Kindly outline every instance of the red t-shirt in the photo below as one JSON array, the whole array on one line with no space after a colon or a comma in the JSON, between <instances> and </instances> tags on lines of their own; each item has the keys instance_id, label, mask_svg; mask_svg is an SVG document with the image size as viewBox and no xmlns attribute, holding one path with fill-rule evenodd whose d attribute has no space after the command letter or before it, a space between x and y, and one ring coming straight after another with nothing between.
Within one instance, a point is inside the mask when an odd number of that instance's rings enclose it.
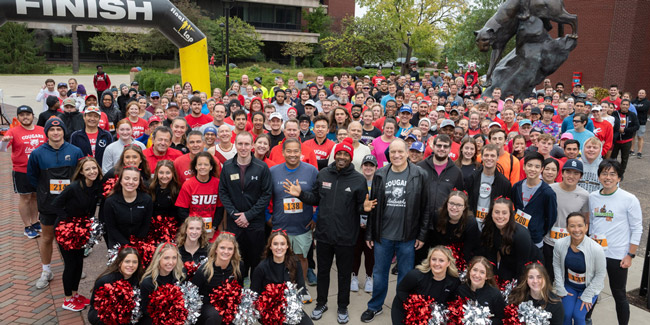
<instances>
[{"instance_id":1,"label":"red t-shirt","mask_svg":"<svg viewBox=\"0 0 650 325\"><path fill-rule=\"evenodd\" d=\"M203 125L213 122L213 118L206 114L201 114L201 116L199 117L195 117L190 114L190 115L185 116L185 118L191 129L197 129Z\"/></svg>"},{"instance_id":2,"label":"red t-shirt","mask_svg":"<svg viewBox=\"0 0 650 325\"><path fill-rule=\"evenodd\" d=\"M107 116L104 112L101 112L98 127L103 129L107 131L115 131L115 128L112 122L110 122Z\"/></svg>"},{"instance_id":3,"label":"red t-shirt","mask_svg":"<svg viewBox=\"0 0 650 325\"><path fill-rule=\"evenodd\" d=\"M179 181L181 185L194 176L190 168L190 164L191 160L190 157L190 153L183 155L179 157L174 161L174 165Z\"/></svg>"},{"instance_id":4,"label":"red t-shirt","mask_svg":"<svg viewBox=\"0 0 650 325\"><path fill-rule=\"evenodd\" d=\"M90 133L86 132L87 135L89 140L92 152L93 158L95 155L96 142L97 140L98 132L92 133Z\"/></svg>"},{"instance_id":5,"label":"red t-shirt","mask_svg":"<svg viewBox=\"0 0 650 325\"><path fill-rule=\"evenodd\" d=\"M228 124L232 126L234 126L234 122L230 117L226 117L225 119L224 117L224 123ZM253 125L250 121L249 121L247 121L246 125L245 130L250 132L251 129L252 131Z\"/></svg>"},{"instance_id":6,"label":"red t-shirt","mask_svg":"<svg viewBox=\"0 0 650 325\"><path fill-rule=\"evenodd\" d=\"M206 183L199 182L196 177L192 177L185 182L182 186L176 201L176 207L189 208L189 216L198 216L204 220L206 232L214 234L213 230L217 225L213 225L213 219L216 208L223 206L218 196L219 179L215 177L211 177Z\"/></svg>"},{"instance_id":7,"label":"red t-shirt","mask_svg":"<svg viewBox=\"0 0 650 325\"><path fill-rule=\"evenodd\" d=\"M556 123L561 126L561 125L563 122L564 118L560 117L560 115L555 115L552 117L552 121Z\"/></svg>"},{"instance_id":8,"label":"red t-shirt","mask_svg":"<svg viewBox=\"0 0 650 325\"><path fill-rule=\"evenodd\" d=\"M449 156L453 161L456 161L459 157L460 148L460 144L457 143L452 141ZM433 149L432 151L433 143L433 139L435 139L435 136L429 138L427 145L425 149L424 157L426 158L433 154Z\"/></svg>"},{"instance_id":9,"label":"red t-shirt","mask_svg":"<svg viewBox=\"0 0 650 325\"><path fill-rule=\"evenodd\" d=\"M602 122L598 122L592 118L592 121L594 125L594 134L600 139L603 144L602 147L602 151L601 155L604 157L609 150L613 147L613 127L608 121L604 120Z\"/></svg>"},{"instance_id":10,"label":"red t-shirt","mask_svg":"<svg viewBox=\"0 0 650 325\"><path fill-rule=\"evenodd\" d=\"M374 85L376 86L377 85L378 81L382 80L386 80L386 77L382 75L383 76L376 76L376 75L372 77L371 80L373 84Z\"/></svg>"},{"instance_id":11,"label":"red t-shirt","mask_svg":"<svg viewBox=\"0 0 650 325\"><path fill-rule=\"evenodd\" d=\"M168 148L166 152L163 156L156 156L154 153L153 146L144 150L143 153L149 165L150 169L152 173L154 172L158 161L161 160L169 160L173 162L179 157L183 155L181 151L172 148Z\"/></svg>"},{"instance_id":12,"label":"red t-shirt","mask_svg":"<svg viewBox=\"0 0 650 325\"><path fill-rule=\"evenodd\" d=\"M621 100L622 102L621 98L616 98L616 100L611 100L609 96L607 97L605 97L602 101L601 99L601 103L603 102L607 102L612 104L615 106L615 110L619 110L620 108Z\"/></svg>"},{"instance_id":13,"label":"red t-shirt","mask_svg":"<svg viewBox=\"0 0 650 325\"><path fill-rule=\"evenodd\" d=\"M28 160L31 153L33 151L43 143L47 142L43 127L35 125L33 130L27 130L22 125L18 125L9 129L4 136L9 136L13 137L7 145L12 147L11 159L13 164L13 170L22 173L26 173L27 171Z\"/></svg>"},{"instance_id":14,"label":"red t-shirt","mask_svg":"<svg viewBox=\"0 0 650 325\"><path fill-rule=\"evenodd\" d=\"M303 144L310 146L313 150L317 160L324 160L329 159L329 156L335 144L332 140L325 138L325 140L322 144L318 144L315 138L304 142Z\"/></svg>"},{"instance_id":15,"label":"red t-shirt","mask_svg":"<svg viewBox=\"0 0 650 325\"><path fill-rule=\"evenodd\" d=\"M147 121L142 118L137 117L139 118L138 119L135 123L129 120L131 122L133 131L132 134L133 139L136 139L140 137L144 134L146 129L148 128L148 124Z\"/></svg>"},{"instance_id":16,"label":"red t-shirt","mask_svg":"<svg viewBox=\"0 0 650 325\"><path fill-rule=\"evenodd\" d=\"M510 134L510 132L519 132L519 124L517 122L513 122L513 124L511 128L508 128L507 124L505 122L503 123L505 127L504 129L506 132L506 134Z\"/></svg>"},{"instance_id":17,"label":"red t-shirt","mask_svg":"<svg viewBox=\"0 0 650 325\"><path fill-rule=\"evenodd\" d=\"M303 162L308 163L312 165L317 168L318 168L317 158L311 146L306 145L302 144L301 147L301 155L300 160ZM285 159L282 153L282 142L281 142L273 148L270 153L269 158L271 160L277 164L285 163Z\"/></svg>"},{"instance_id":18,"label":"red t-shirt","mask_svg":"<svg viewBox=\"0 0 650 325\"><path fill-rule=\"evenodd\" d=\"M373 123L373 125L381 131L383 132L383 128L386 117L387 116L382 116ZM397 123L399 123L399 119L396 115L394 118L395 119ZM398 127L397 126L395 132L397 132Z\"/></svg>"}]
</instances>

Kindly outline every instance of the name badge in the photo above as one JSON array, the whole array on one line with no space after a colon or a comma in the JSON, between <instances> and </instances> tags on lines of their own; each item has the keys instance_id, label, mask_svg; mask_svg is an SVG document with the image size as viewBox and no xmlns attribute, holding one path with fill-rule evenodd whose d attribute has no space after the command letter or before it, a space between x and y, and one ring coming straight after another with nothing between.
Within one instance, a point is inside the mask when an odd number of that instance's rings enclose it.
<instances>
[{"instance_id":1,"label":"name badge","mask_svg":"<svg viewBox=\"0 0 650 325\"><path fill-rule=\"evenodd\" d=\"M205 227L207 233L212 233L213 229L213 218L211 217L202 217L203 221L204 221Z\"/></svg>"},{"instance_id":2,"label":"name badge","mask_svg":"<svg viewBox=\"0 0 650 325\"><path fill-rule=\"evenodd\" d=\"M565 237L569 236L569 233L568 233L566 228L554 227L552 227L552 228L549 235L550 238L555 241Z\"/></svg>"},{"instance_id":3,"label":"name badge","mask_svg":"<svg viewBox=\"0 0 650 325\"><path fill-rule=\"evenodd\" d=\"M526 213L521 210L517 210L516 214L515 215L515 222L516 222L527 228L528 228L530 220L531 220L532 216Z\"/></svg>"},{"instance_id":4,"label":"name badge","mask_svg":"<svg viewBox=\"0 0 650 325\"><path fill-rule=\"evenodd\" d=\"M299 199L295 198L285 198L284 200L283 198L284 213L288 214L292 214L299 213L303 212L303 204Z\"/></svg>"},{"instance_id":5,"label":"name badge","mask_svg":"<svg viewBox=\"0 0 650 325\"><path fill-rule=\"evenodd\" d=\"M54 179L50 180L50 193L53 194L61 194L64 189L69 185L70 185L70 180L68 179Z\"/></svg>"},{"instance_id":6,"label":"name badge","mask_svg":"<svg viewBox=\"0 0 650 325\"><path fill-rule=\"evenodd\" d=\"M240 178L238 173L234 173L236 174L231 174L230 177L231 181L235 181L240 179L238 178Z\"/></svg>"},{"instance_id":7,"label":"name badge","mask_svg":"<svg viewBox=\"0 0 650 325\"><path fill-rule=\"evenodd\" d=\"M606 235L602 234L592 234L590 237L599 244L601 245L604 251L607 251L608 247L608 245Z\"/></svg>"},{"instance_id":8,"label":"name badge","mask_svg":"<svg viewBox=\"0 0 650 325\"><path fill-rule=\"evenodd\" d=\"M332 183L330 182L322 182L322 188L325 189L331 189L332 185Z\"/></svg>"},{"instance_id":9,"label":"name badge","mask_svg":"<svg viewBox=\"0 0 650 325\"><path fill-rule=\"evenodd\" d=\"M580 285L584 285L586 282L586 274L584 273L579 273L575 272L570 269L567 269L568 276L567 279L572 283Z\"/></svg>"}]
</instances>

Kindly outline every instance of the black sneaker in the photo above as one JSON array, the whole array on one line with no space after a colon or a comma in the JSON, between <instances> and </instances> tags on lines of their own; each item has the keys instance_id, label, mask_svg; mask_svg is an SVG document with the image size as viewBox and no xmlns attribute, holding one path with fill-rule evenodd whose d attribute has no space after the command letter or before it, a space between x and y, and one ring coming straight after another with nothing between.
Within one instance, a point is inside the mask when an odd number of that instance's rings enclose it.
<instances>
[{"instance_id":1,"label":"black sneaker","mask_svg":"<svg viewBox=\"0 0 650 325\"><path fill-rule=\"evenodd\" d=\"M629 156L635 156L635 151L631 150L629 154Z\"/></svg>"},{"instance_id":2,"label":"black sneaker","mask_svg":"<svg viewBox=\"0 0 650 325\"><path fill-rule=\"evenodd\" d=\"M637 157L638 159L642 159L642 154L640 151L638 154L637 152Z\"/></svg>"},{"instance_id":3,"label":"black sneaker","mask_svg":"<svg viewBox=\"0 0 650 325\"><path fill-rule=\"evenodd\" d=\"M325 313L328 309L329 308L325 305L321 306L316 306L316 308L312 311L311 316L312 319L314 320L318 320L322 318L324 311Z\"/></svg>"},{"instance_id":4,"label":"black sneaker","mask_svg":"<svg viewBox=\"0 0 650 325\"><path fill-rule=\"evenodd\" d=\"M369 309L367 309L361 316L361 321L365 323L368 323L374 320L375 316L379 315L381 314L383 310L381 309L377 311L373 311Z\"/></svg>"}]
</instances>

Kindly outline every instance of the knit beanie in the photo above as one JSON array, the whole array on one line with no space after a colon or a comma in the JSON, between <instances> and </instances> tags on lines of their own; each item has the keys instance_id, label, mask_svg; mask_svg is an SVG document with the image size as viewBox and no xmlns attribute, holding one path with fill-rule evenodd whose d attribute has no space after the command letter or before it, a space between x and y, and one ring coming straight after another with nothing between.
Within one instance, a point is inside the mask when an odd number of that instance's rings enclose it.
<instances>
[{"instance_id":1,"label":"knit beanie","mask_svg":"<svg viewBox=\"0 0 650 325\"><path fill-rule=\"evenodd\" d=\"M48 132L51 127L56 126L60 126L63 130L65 135L65 131L66 131L64 122L59 118L55 116L51 116L46 122L44 126L44 132L47 138L47 136Z\"/></svg>"},{"instance_id":2,"label":"knit beanie","mask_svg":"<svg viewBox=\"0 0 650 325\"><path fill-rule=\"evenodd\" d=\"M350 159L353 159L353 154L354 150L352 145L353 141L349 136L335 146L334 154L338 153L339 151L343 151L347 152L350 156Z\"/></svg>"}]
</instances>

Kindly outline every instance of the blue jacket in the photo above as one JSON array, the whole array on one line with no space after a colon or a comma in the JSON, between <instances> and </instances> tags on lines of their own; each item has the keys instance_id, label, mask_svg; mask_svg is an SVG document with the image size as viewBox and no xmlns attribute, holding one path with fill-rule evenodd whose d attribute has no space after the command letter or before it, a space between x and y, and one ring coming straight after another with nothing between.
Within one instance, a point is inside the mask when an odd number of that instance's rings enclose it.
<instances>
[{"instance_id":1,"label":"blue jacket","mask_svg":"<svg viewBox=\"0 0 650 325\"><path fill-rule=\"evenodd\" d=\"M82 151L77 147L65 141L59 149L55 149L46 142L32 152L28 160L27 173L30 183L36 188L38 208L39 212L46 214L54 214L56 210L51 204L58 195L55 191L62 192L63 188L51 188L50 180L70 180L79 159L83 157Z\"/></svg>"},{"instance_id":2,"label":"blue jacket","mask_svg":"<svg viewBox=\"0 0 650 325\"><path fill-rule=\"evenodd\" d=\"M545 235L550 231L552 225L554 225L557 218L557 201L556 194L549 185L542 181L540 186L524 209L524 206L521 191L526 179L517 182L512 188L511 196L516 210L520 210L532 216L528 228L533 243L540 243Z\"/></svg>"},{"instance_id":3,"label":"blue jacket","mask_svg":"<svg viewBox=\"0 0 650 325\"><path fill-rule=\"evenodd\" d=\"M92 148L87 134L84 129L73 132L70 138L70 143L75 146L79 148L82 152L84 156L92 155ZM94 157L100 164L103 160L104 151L109 144L112 143L112 138L111 133L100 128L98 128L98 132L97 137Z\"/></svg>"}]
</instances>

